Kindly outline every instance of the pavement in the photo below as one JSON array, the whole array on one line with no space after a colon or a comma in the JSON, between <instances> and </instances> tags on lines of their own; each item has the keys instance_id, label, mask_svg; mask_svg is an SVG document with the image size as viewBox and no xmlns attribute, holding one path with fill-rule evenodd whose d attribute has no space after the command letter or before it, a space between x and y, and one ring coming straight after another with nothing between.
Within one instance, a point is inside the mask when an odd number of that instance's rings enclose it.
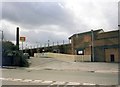
<instances>
[{"instance_id":1,"label":"pavement","mask_svg":"<svg viewBox=\"0 0 120 87\"><path fill-rule=\"evenodd\" d=\"M69 71L67 70L72 71L85 71L89 72L104 73L117 73L119 72L118 67L118 63L112 63L96 62L68 62L57 60L53 58L35 58L31 57L30 61L32 62L31 66L28 68L25 69L32 70L39 70L43 69L50 70L64 70L64 71L66 70Z\"/></svg>"}]
</instances>

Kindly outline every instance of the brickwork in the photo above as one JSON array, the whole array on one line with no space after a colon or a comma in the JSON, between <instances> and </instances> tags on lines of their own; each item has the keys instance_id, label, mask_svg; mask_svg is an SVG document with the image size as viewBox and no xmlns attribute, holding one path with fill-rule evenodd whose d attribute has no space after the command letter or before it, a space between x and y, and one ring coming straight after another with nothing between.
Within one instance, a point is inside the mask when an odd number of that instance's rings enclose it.
<instances>
[{"instance_id":1,"label":"brickwork","mask_svg":"<svg viewBox=\"0 0 120 87\"><path fill-rule=\"evenodd\" d=\"M115 49L113 50L112 50L114 53L114 50L119 50L118 49L118 42L119 44L118 35L119 35L118 30L113 31L105 32L101 29L98 30L90 31L82 33L76 34L75 34L68 38L71 40L71 43L67 44L59 45L48 47L36 48L39 49L41 54L43 48L44 50L45 48L45 52L53 52L54 50L58 50L55 52L59 53L68 54L76 55L81 51L84 53L80 55L91 55L92 58L94 52L94 57L95 61L99 61L102 62L107 61L105 62L110 62L110 56L113 54L110 54L111 50L112 49ZM117 56L118 56L119 53L116 51L115 52L114 57L114 62L118 62L119 61ZM31 49L33 50L28 50L30 51L28 52L33 54L37 52L36 49ZM92 38L93 35L93 40ZM92 43L93 41L93 45Z\"/></svg>"},{"instance_id":2,"label":"brickwork","mask_svg":"<svg viewBox=\"0 0 120 87\"><path fill-rule=\"evenodd\" d=\"M93 36L94 34L93 38L94 38L93 42L94 46L94 53L93 51L95 58L94 57L95 61L99 61L104 62L104 61L109 62L111 62L110 56L113 54L111 53L113 50L114 54L113 53L114 57L113 61L115 62L118 62L118 41L119 43L118 36L118 30L106 32L100 32L100 30L96 30L98 31L93 31ZM78 50L82 50L84 51L84 55L90 55L92 56L92 32L91 31L87 32L78 34L75 34L68 39L71 39L71 50L72 54L74 54L75 55L77 51Z\"/></svg>"},{"instance_id":3,"label":"brickwork","mask_svg":"<svg viewBox=\"0 0 120 87\"><path fill-rule=\"evenodd\" d=\"M112 62L111 59L113 54L114 59L112 59L116 62L118 62L118 49L117 48L114 48L110 49L105 49L105 61L108 62Z\"/></svg>"},{"instance_id":4,"label":"brickwork","mask_svg":"<svg viewBox=\"0 0 120 87\"><path fill-rule=\"evenodd\" d=\"M70 37L69 39L71 39L71 42L72 54L77 54L75 53L76 51L75 50L79 49L77 48L83 49L84 48L89 48L90 51L91 50L92 40L92 31L87 31L89 32L79 33L81 34L76 34ZM104 31L101 29L99 30L93 31L95 36L101 31ZM85 52L83 53L88 53L85 55L90 54L92 53L89 51L91 53L89 53L84 50ZM87 49L87 50L88 50L88 49Z\"/></svg>"}]
</instances>

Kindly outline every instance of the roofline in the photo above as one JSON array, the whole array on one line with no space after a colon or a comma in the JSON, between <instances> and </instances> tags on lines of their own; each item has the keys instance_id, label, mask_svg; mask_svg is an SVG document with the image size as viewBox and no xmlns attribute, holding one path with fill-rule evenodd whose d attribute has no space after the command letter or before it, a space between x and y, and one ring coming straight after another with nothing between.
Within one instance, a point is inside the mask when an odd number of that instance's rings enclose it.
<instances>
[{"instance_id":1,"label":"roofline","mask_svg":"<svg viewBox=\"0 0 120 87\"><path fill-rule=\"evenodd\" d=\"M120 30L109 30L111 31L102 32L101 34L113 32L116 32Z\"/></svg>"},{"instance_id":2,"label":"roofline","mask_svg":"<svg viewBox=\"0 0 120 87\"><path fill-rule=\"evenodd\" d=\"M90 31L84 32L82 33L74 34L67 39L69 39L75 35L88 33L92 31L92 30ZM103 31L104 33L104 30L103 29L99 29L97 30L93 30L93 31L94 32L99 31Z\"/></svg>"}]
</instances>

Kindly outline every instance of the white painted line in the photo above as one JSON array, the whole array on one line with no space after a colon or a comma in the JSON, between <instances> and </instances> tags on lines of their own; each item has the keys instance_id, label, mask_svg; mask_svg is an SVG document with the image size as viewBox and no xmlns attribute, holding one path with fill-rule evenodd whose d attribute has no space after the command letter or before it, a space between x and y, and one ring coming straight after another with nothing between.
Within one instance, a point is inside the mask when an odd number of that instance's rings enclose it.
<instances>
[{"instance_id":1,"label":"white painted line","mask_svg":"<svg viewBox=\"0 0 120 87\"><path fill-rule=\"evenodd\" d=\"M11 81L22 81L22 79L14 79Z\"/></svg>"},{"instance_id":2,"label":"white painted line","mask_svg":"<svg viewBox=\"0 0 120 87\"><path fill-rule=\"evenodd\" d=\"M23 79L25 80L21 80L21 82L31 82L33 80L29 79Z\"/></svg>"},{"instance_id":3,"label":"white painted line","mask_svg":"<svg viewBox=\"0 0 120 87\"><path fill-rule=\"evenodd\" d=\"M87 83L83 83L83 85L95 85L97 84Z\"/></svg>"},{"instance_id":4,"label":"white painted line","mask_svg":"<svg viewBox=\"0 0 120 87\"><path fill-rule=\"evenodd\" d=\"M57 81L51 84L52 85L63 85L67 82L63 82Z\"/></svg>"},{"instance_id":5,"label":"white painted line","mask_svg":"<svg viewBox=\"0 0 120 87\"><path fill-rule=\"evenodd\" d=\"M5 78L4 80L12 81L14 79L12 78Z\"/></svg>"},{"instance_id":6,"label":"white painted line","mask_svg":"<svg viewBox=\"0 0 120 87\"><path fill-rule=\"evenodd\" d=\"M76 82L68 82L67 85L80 85L80 83Z\"/></svg>"},{"instance_id":7,"label":"white painted line","mask_svg":"<svg viewBox=\"0 0 120 87\"><path fill-rule=\"evenodd\" d=\"M0 78L0 80L5 80L5 78Z\"/></svg>"},{"instance_id":8,"label":"white painted line","mask_svg":"<svg viewBox=\"0 0 120 87\"><path fill-rule=\"evenodd\" d=\"M31 83L39 83L43 81L41 80L35 80L31 81Z\"/></svg>"},{"instance_id":9,"label":"white painted line","mask_svg":"<svg viewBox=\"0 0 120 87\"><path fill-rule=\"evenodd\" d=\"M50 84L54 81L44 81L40 83Z\"/></svg>"},{"instance_id":10,"label":"white painted line","mask_svg":"<svg viewBox=\"0 0 120 87\"><path fill-rule=\"evenodd\" d=\"M51 81L37 80L25 79L21 79L7 78L0 78L0 80L14 81L26 82L37 83L41 83L55 85L81 85L79 84L86 85L95 85L97 84L89 83L85 83L71 82L67 82L55 81Z\"/></svg>"}]
</instances>

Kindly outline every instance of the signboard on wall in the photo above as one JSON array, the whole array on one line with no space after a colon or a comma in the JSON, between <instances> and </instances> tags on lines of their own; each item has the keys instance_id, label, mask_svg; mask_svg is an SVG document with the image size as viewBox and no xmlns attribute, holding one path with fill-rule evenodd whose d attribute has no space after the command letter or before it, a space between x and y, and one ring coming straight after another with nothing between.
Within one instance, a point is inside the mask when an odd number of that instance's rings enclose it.
<instances>
[{"instance_id":1,"label":"signboard on wall","mask_svg":"<svg viewBox=\"0 0 120 87\"><path fill-rule=\"evenodd\" d=\"M78 54L83 54L83 51L78 51Z\"/></svg>"},{"instance_id":2,"label":"signboard on wall","mask_svg":"<svg viewBox=\"0 0 120 87\"><path fill-rule=\"evenodd\" d=\"M79 55L83 55L84 54L83 50L78 50L80 51L77 51L78 56Z\"/></svg>"}]
</instances>

